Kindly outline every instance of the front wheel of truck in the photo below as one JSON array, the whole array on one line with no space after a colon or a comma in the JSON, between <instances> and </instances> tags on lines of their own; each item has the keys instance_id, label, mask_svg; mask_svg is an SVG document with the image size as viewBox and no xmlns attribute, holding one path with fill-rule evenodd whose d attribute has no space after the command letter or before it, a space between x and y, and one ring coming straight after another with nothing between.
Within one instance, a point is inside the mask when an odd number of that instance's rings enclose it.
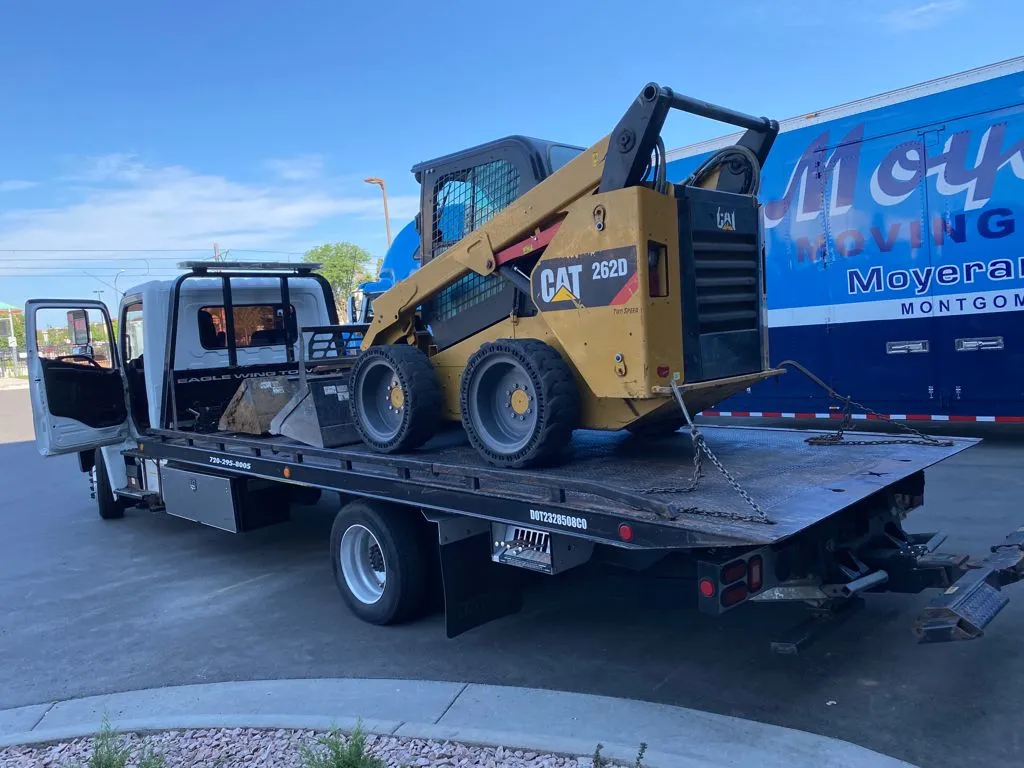
<instances>
[{"instance_id":1,"label":"front wheel of truck","mask_svg":"<svg viewBox=\"0 0 1024 768\"><path fill-rule=\"evenodd\" d=\"M98 507L99 514L102 519L106 520L123 518L126 510L131 504L131 500L115 497L110 483L105 460L101 449L97 448L94 453L93 480L93 488Z\"/></svg>"}]
</instances>

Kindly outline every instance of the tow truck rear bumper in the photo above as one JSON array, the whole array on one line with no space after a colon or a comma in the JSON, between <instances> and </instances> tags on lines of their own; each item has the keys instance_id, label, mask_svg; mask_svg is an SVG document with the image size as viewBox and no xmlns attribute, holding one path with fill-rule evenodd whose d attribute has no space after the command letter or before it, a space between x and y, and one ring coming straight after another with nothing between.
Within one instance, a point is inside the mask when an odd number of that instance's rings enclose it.
<instances>
[{"instance_id":1,"label":"tow truck rear bumper","mask_svg":"<svg viewBox=\"0 0 1024 768\"><path fill-rule=\"evenodd\" d=\"M985 628L1010 600L1000 589L1024 578L1024 526L1006 537L1004 542L991 548L991 553L978 563L968 560L958 567L964 573L939 596L935 598L916 621L914 631L921 643L971 639L982 636Z\"/></svg>"}]
</instances>

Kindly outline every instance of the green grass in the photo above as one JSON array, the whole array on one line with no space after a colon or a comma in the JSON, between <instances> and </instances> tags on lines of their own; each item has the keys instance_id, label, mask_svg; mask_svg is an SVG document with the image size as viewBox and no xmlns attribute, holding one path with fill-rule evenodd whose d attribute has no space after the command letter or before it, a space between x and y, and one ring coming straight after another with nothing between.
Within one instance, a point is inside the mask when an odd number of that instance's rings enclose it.
<instances>
[{"instance_id":1,"label":"green grass","mask_svg":"<svg viewBox=\"0 0 1024 768\"><path fill-rule=\"evenodd\" d=\"M109 723L109 718L105 714L100 732L94 738L92 754L84 768L127 768L131 755L131 748L123 737L113 730ZM135 768L165 768L165 762L162 756L154 752L147 746L143 746L142 752L135 764Z\"/></svg>"},{"instance_id":2,"label":"green grass","mask_svg":"<svg viewBox=\"0 0 1024 768\"><path fill-rule=\"evenodd\" d=\"M593 768L610 768L615 764L607 758L602 755L604 744L598 743L592 756L592 764ZM637 755L631 768L644 768L643 759L647 751L649 745L645 742L641 742Z\"/></svg>"},{"instance_id":3,"label":"green grass","mask_svg":"<svg viewBox=\"0 0 1024 768\"><path fill-rule=\"evenodd\" d=\"M317 738L315 747L304 744L300 747L300 768L386 768L386 763L382 760L366 753L366 736L359 724L347 739L336 728Z\"/></svg>"}]
</instances>

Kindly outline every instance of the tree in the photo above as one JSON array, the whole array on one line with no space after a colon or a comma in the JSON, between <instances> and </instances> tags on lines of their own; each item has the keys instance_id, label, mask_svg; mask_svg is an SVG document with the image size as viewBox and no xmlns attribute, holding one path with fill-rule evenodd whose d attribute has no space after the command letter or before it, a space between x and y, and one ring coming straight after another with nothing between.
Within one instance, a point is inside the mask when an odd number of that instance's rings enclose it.
<instances>
[{"instance_id":1,"label":"tree","mask_svg":"<svg viewBox=\"0 0 1024 768\"><path fill-rule=\"evenodd\" d=\"M305 262L322 264L320 272L332 287L339 309L347 306L348 298L354 294L359 284L373 279L374 262L370 253L359 246L348 242L322 244L307 251L302 258Z\"/></svg>"}]
</instances>

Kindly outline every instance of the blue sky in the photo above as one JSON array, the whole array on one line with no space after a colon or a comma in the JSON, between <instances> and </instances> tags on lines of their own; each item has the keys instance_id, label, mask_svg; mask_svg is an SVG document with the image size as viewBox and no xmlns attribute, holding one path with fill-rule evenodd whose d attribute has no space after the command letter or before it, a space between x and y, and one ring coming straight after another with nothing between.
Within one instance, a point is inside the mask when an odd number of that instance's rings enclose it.
<instances>
[{"instance_id":1,"label":"blue sky","mask_svg":"<svg viewBox=\"0 0 1024 768\"><path fill-rule=\"evenodd\" d=\"M501 3L415 2L366 3L252 0L40 1L0 4L0 299L17 304L32 296L82 297L100 288L112 304L114 289L166 274L178 259L209 257L214 242L237 257L289 258L322 241L350 240L381 256L386 246L379 192L361 180L373 174L388 181L395 232L415 213L418 190L409 169L414 163L514 132L588 145L609 131L643 84L652 79L691 95L779 119L1019 55L1024 6L1017 0L772 0L611 2L606 0ZM726 132L711 122L671 118L664 135L669 149Z\"/></svg>"}]
</instances>

